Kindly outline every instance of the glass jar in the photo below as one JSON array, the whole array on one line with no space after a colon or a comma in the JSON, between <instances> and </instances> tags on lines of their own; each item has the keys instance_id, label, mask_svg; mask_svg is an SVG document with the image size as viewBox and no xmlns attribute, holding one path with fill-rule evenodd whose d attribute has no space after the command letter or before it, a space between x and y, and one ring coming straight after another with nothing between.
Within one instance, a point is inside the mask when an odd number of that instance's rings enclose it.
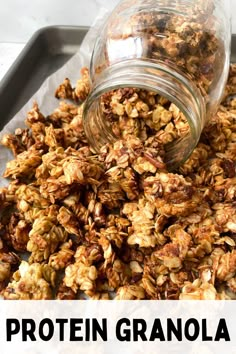
<instances>
[{"instance_id":1,"label":"glass jar","mask_svg":"<svg viewBox=\"0 0 236 354\"><path fill-rule=\"evenodd\" d=\"M231 29L229 15L229 1L216 0L122 0L111 14L104 25L96 41L92 56L90 69L92 88L84 109L84 129L90 144L98 151L103 144L111 142L119 138L112 128L113 121L102 111L102 97L110 91L127 87L140 89L155 92L177 106L185 118L188 126L183 135L172 141L165 146L165 161L169 169L173 169L177 167L187 159L197 144L203 128L207 121L215 112L220 102L228 75L230 52Z\"/></svg>"}]
</instances>

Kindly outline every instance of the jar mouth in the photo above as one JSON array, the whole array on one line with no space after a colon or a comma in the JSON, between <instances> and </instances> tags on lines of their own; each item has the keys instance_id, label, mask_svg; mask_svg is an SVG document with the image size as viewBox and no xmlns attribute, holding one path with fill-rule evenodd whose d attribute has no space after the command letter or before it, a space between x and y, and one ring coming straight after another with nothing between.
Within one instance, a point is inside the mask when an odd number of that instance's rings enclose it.
<instances>
[{"instance_id":1,"label":"jar mouth","mask_svg":"<svg viewBox=\"0 0 236 354\"><path fill-rule=\"evenodd\" d=\"M166 98L177 106L183 114L188 122L189 128L188 133L183 137L165 145L165 160L168 170L174 170L187 160L196 146L199 140L206 116L206 110L204 101L199 90L192 81L181 73L177 72L168 64L161 62L148 61L141 59L132 59L115 64L105 69L96 81L96 86L92 90L85 103L83 118L84 128L87 137L92 147L98 152L104 144L116 141L119 138L113 134L109 125L105 119L101 119L102 115L100 100L101 96L106 93L114 90L127 87L143 89L147 91L152 91Z\"/></svg>"}]
</instances>

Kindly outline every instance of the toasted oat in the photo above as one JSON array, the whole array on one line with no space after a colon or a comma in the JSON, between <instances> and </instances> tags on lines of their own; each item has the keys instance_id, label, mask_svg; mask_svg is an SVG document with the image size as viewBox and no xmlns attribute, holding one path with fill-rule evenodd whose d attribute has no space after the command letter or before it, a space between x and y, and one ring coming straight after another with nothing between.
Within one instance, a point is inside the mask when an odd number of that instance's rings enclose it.
<instances>
[{"instance_id":1,"label":"toasted oat","mask_svg":"<svg viewBox=\"0 0 236 354\"><path fill-rule=\"evenodd\" d=\"M5 299L18 300L35 300L52 299L52 290L55 285L55 272L50 266L37 263L34 263L30 265L26 262L22 261L19 267L19 270L14 273L12 281L8 285L3 294Z\"/></svg>"},{"instance_id":2,"label":"toasted oat","mask_svg":"<svg viewBox=\"0 0 236 354\"><path fill-rule=\"evenodd\" d=\"M55 93L55 97L57 98L68 99L72 99L73 95L73 90L69 79L67 78L65 78L64 82L56 89Z\"/></svg>"},{"instance_id":3,"label":"toasted oat","mask_svg":"<svg viewBox=\"0 0 236 354\"><path fill-rule=\"evenodd\" d=\"M11 149L15 158L7 164L4 176L10 179L9 187L0 188L0 289L5 299L72 299L88 297L92 299L111 299L111 292L115 293L115 299L236 299L236 258L235 253L236 237L235 207L236 193L236 106L234 97L236 68L232 65L224 100L218 111L205 128L198 145L188 160L174 173L169 173L163 161L165 145L186 132L187 126L183 116L177 107L156 93L130 88L116 90L103 96L102 109L120 138L115 143L103 146L99 154L94 154L87 143L82 124L83 105L77 105L61 102L58 108L46 118L35 103L25 122L30 129L17 129L15 133L3 136L2 144ZM71 98L78 102L86 98L89 91L89 72L85 68L75 90L67 79L56 93L58 97ZM167 44L169 54L176 54L176 38L170 37ZM26 250L30 253L29 262L21 261L17 254ZM186 30L180 22L177 30L181 48L183 44L181 38ZM191 37L183 39L191 42Z\"/></svg>"}]
</instances>

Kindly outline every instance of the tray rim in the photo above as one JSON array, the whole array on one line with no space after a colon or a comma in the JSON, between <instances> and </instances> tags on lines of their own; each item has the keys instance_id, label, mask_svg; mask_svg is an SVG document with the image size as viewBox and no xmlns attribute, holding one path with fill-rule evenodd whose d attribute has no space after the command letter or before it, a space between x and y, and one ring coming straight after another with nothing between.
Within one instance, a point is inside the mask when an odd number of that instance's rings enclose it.
<instances>
[{"instance_id":1,"label":"tray rim","mask_svg":"<svg viewBox=\"0 0 236 354\"><path fill-rule=\"evenodd\" d=\"M50 30L59 30L57 29L64 30L81 30L85 32L89 30L90 26L81 26L59 25L48 25L50 26L45 26L40 28L34 32L30 38L26 43L24 47L18 55L10 67L4 75L0 82L0 95L1 93L1 89L14 73L17 69L18 66L22 61L27 53L28 53L33 44L37 41L37 39L41 36L46 32ZM232 50L232 46L233 38L235 42L236 40L236 34L231 33L231 48Z\"/></svg>"},{"instance_id":2,"label":"tray rim","mask_svg":"<svg viewBox=\"0 0 236 354\"><path fill-rule=\"evenodd\" d=\"M0 100L2 95L7 89L8 85L13 81L25 59L35 44L42 38L47 35L47 32L54 31L80 31L86 34L90 27L86 26L64 25L51 25L45 26L40 28L34 32L14 61L7 71L3 77L0 82ZM236 58L236 34L231 34L231 50L230 54ZM5 124L10 121L11 118L6 120Z\"/></svg>"},{"instance_id":3,"label":"tray rim","mask_svg":"<svg viewBox=\"0 0 236 354\"><path fill-rule=\"evenodd\" d=\"M25 57L29 52L36 41L43 35L47 32L51 30L81 30L85 32L87 32L89 28L89 27L85 26L81 26L59 25L49 25L51 26L46 26L42 27L35 31L28 41L26 43L24 47L18 55L12 64L4 75L0 82L0 95L9 81L11 81L18 69L18 66L23 62Z\"/></svg>"}]
</instances>

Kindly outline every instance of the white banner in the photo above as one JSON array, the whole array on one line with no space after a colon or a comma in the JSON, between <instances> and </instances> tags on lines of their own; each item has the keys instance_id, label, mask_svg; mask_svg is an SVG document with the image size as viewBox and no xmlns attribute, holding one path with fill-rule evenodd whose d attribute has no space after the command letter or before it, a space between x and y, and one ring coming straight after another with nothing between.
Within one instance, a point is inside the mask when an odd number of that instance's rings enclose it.
<instances>
[{"instance_id":1,"label":"white banner","mask_svg":"<svg viewBox=\"0 0 236 354\"><path fill-rule=\"evenodd\" d=\"M43 353L58 354L122 354L157 353L166 354L178 353L185 354L236 353L236 328L234 314L236 314L236 301L114 301L80 301L0 301L0 354L39 354Z\"/></svg>"}]
</instances>

